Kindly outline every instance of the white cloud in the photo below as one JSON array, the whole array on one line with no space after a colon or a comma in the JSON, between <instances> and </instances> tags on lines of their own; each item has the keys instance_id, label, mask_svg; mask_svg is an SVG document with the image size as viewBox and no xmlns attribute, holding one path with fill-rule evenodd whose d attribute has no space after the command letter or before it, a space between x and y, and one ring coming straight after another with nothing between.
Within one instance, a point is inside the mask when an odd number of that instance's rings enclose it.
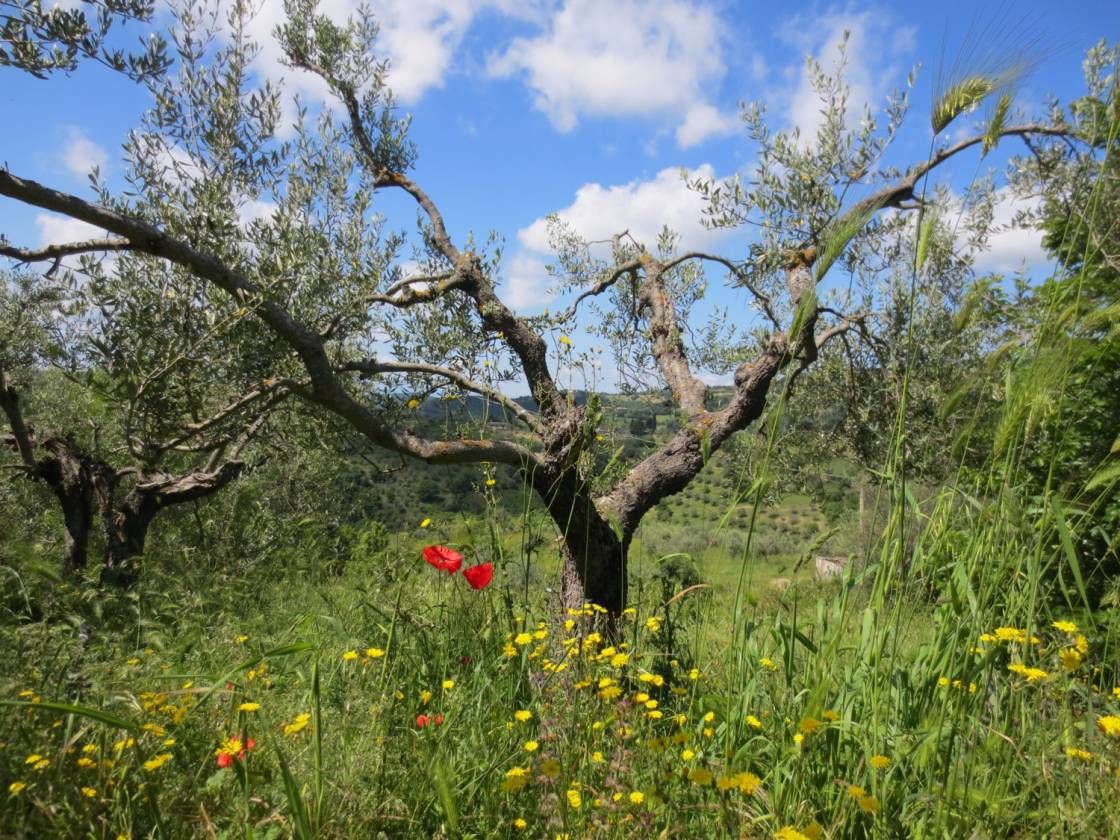
<instances>
[{"instance_id":1,"label":"white cloud","mask_svg":"<svg viewBox=\"0 0 1120 840\"><path fill-rule=\"evenodd\" d=\"M490 56L489 71L499 77L523 75L528 86L535 92L535 106L546 114L558 131L571 131L584 116L625 116L678 115L705 101L704 92L725 75L722 36L725 28L714 10L682 0L653 4L632 0L604 3L594 0L567 0L551 21L547 29L535 37L515 39L504 51ZM681 126L685 139L696 143L701 136L699 116ZM708 114L707 124L710 130L714 122Z\"/></svg>"},{"instance_id":2,"label":"white cloud","mask_svg":"<svg viewBox=\"0 0 1120 840\"><path fill-rule=\"evenodd\" d=\"M588 183L578 189L573 204L557 212L560 219L570 225L579 235L589 240L603 240L625 230L649 249L655 249L662 226L667 226L682 236L680 247L684 250L711 248L731 235L731 230L708 230L700 223L705 202L700 195L688 189L679 169L666 167L650 180L605 187L597 183ZM518 232L518 239L524 247L542 253L550 251L546 219L540 218ZM711 164L704 164L689 172L688 178L713 178L715 174Z\"/></svg>"},{"instance_id":3,"label":"white cloud","mask_svg":"<svg viewBox=\"0 0 1120 840\"><path fill-rule=\"evenodd\" d=\"M913 27L898 25L882 8L855 13L833 13L808 19L799 15L787 21L780 33L782 39L818 61L826 73L834 74L841 58L840 45L847 31L848 37L843 77L849 89L846 117L849 128L857 125L866 104L874 111L880 109L889 90L903 81L903 69L898 59L914 50L916 33ZM814 137L823 121L822 102L813 87L811 74L803 61L789 99L788 115L790 126L800 127L802 136L807 142Z\"/></svg>"},{"instance_id":4,"label":"white cloud","mask_svg":"<svg viewBox=\"0 0 1120 840\"><path fill-rule=\"evenodd\" d=\"M1043 232L1035 227L1015 227L1013 223L1017 212L1033 210L1040 204L1038 199L1017 200L1008 189L999 191L999 197L994 207L993 224L994 233L989 236L986 250L977 254L974 267L976 271L1010 274L1022 269L1030 270L1041 268L1051 262L1042 245Z\"/></svg>"},{"instance_id":5,"label":"white cloud","mask_svg":"<svg viewBox=\"0 0 1120 840\"><path fill-rule=\"evenodd\" d=\"M555 297L549 290L550 279L545 264L541 259L526 253L519 253L509 260L505 270L504 299L515 311L521 312L541 309Z\"/></svg>"},{"instance_id":6,"label":"white cloud","mask_svg":"<svg viewBox=\"0 0 1120 840\"><path fill-rule=\"evenodd\" d=\"M39 230L39 242L40 246L55 244L76 242L106 237L105 231L79 220L60 215L47 213L38 213L35 219L36 225Z\"/></svg>"},{"instance_id":7,"label":"white cloud","mask_svg":"<svg viewBox=\"0 0 1120 840\"><path fill-rule=\"evenodd\" d=\"M66 169L73 174L83 178L89 174L94 167L104 170L108 160L108 155L101 147L84 135L80 128L72 126L66 127L67 139L66 145L62 152L62 162Z\"/></svg>"},{"instance_id":8,"label":"white cloud","mask_svg":"<svg viewBox=\"0 0 1120 840\"><path fill-rule=\"evenodd\" d=\"M727 136L736 130L739 120L733 115L726 115L707 103L696 103L686 112L684 122L676 129L676 141L681 148L688 148L715 136Z\"/></svg>"}]
</instances>

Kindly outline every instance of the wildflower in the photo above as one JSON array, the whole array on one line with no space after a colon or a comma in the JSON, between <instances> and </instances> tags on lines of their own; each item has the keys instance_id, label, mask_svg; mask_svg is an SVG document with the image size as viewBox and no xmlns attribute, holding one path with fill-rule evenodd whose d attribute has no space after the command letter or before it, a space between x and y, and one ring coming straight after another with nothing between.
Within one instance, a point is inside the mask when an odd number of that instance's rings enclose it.
<instances>
[{"instance_id":1,"label":"wildflower","mask_svg":"<svg viewBox=\"0 0 1120 840\"><path fill-rule=\"evenodd\" d=\"M488 487L492 487L496 485L496 480L492 478L488 478L487 480L486 478L485 485Z\"/></svg>"},{"instance_id":2,"label":"wildflower","mask_svg":"<svg viewBox=\"0 0 1120 840\"><path fill-rule=\"evenodd\" d=\"M827 710L822 713L822 717L827 721L831 722L835 722L839 720L839 714L832 710Z\"/></svg>"},{"instance_id":3,"label":"wildflower","mask_svg":"<svg viewBox=\"0 0 1120 840\"><path fill-rule=\"evenodd\" d=\"M1068 673L1072 673L1077 670L1081 663L1082 659L1082 654L1075 648L1071 647L1062 649L1059 653L1060 662L1064 670Z\"/></svg>"},{"instance_id":4,"label":"wildflower","mask_svg":"<svg viewBox=\"0 0 1120 840\"><path fill-rule=\"evenodd\" d=\"M244 712L249 712L249 713L258 711L261 707L259 703L253 702L247 702L240 704L239 711Z\"/></svg>"},{"instance_id":5,"label":"wildflower","mask_svg":"<svg viewBox=\"0 0 1120 840\"><path fill-rule=\"evenodd\" d=\"M97 793L96 789L86 786L80 788L81 793L88 798L92 798L96 797Z\"/></svg>"},{"instance_id":6,"label":"wildflower","mask_svg":"<svg viewBox=\"0 0 1120 840\"><path fill-rule=\"evenodd\" d=\"M426 528L430 526L432 522L431 518L426 518L421 521L419 528Z\"/></svg>"},{"instance_id":7,"label":"wildflower","mask_svg":"<svg viewBox=\"0 0 1120 840\"><path fill-rule=\"evenodd\" d=\"M1113 737L1120 737L1120 716L1112 715L1105 715L1097 718L1096 722L1098 727L1103 734Z\"/></svg>"},{"instance_id":8,"label":"wildflower","mask_svg":"<svg viewBox=\"0 0 1120 840\"><path fill-rule=\"evenodd\" d=\"M886 768L890 765L891 759L885 755L878 754L871 756L870 763L871 767L877 770Z\"/></svg>"},{"instance_id":9,"label":"wildflower","mask_svg":"<svg viewBox=\"0 0 1120 840\"><path fill-rule=\"evenodd\" d=\"M1048 673L1040 669L1026 666L1019 663L1014 663L1008 666L1008 670L1021 675L1029 682L1045 679L1049 677Z\"/></svg>"},{"instance_id":10,"label":"wildflower","mask_svg":"<svg viewBox=\"0 0 1120 840\"><path fill-rule=\"evenodd\" d=\"M849 797L857 799L866 796L866 792L862 787L852 784L847 787L847 793Z\"/></svg>"},{"instance_id":11,"label":"wildflower","mask_svg":"<svg viewBox=\"0 0 1120 840\"><path fill-rule=\"evenodd\" d=\"M800 732L793 735L793 740L796 745L800 747L804 740L804 735Z\"/></svg>"},{"instance_id":12,"label":"wildflower","mask_svg":"<svg viewBox=\"0 0 1120 840\"><path fill-rule=\"evenodd\" d=\"M311 717L310 713L299 713L292 723L284 724L282 728L283 733L287 735L293 735L298 733L307 727L310 721Z\"/></svg>"},{"instance_id":13,"label":"wildflower","mask_svg":"<svg viewBox=\"0 0 1120 840\"><path fill-rule=\"evenodd\" d=\"M532 644L533 639L531 634L524 632L520 632L514 639L514 643L518 646L526 646Z\"/></svg>"},{"instance_id":14,"label":"wildflower","mask_svg":"<svg viewBox=\"0 0 1120 840\"><path fill-rule=\"evenodd\" d=\"M1076 624L1070 621L1063 621L1055 621L1050 625L1054 628L1062 632L1070 634L1077 633L1078 627Z\"/></svg>"},{"instance_id":15,"label":"wildflower","mask_svg":"<svg viewBox=\"0 0 1120 840\"><path fill-rule=\"evenodd\" d=\"M710 711L703 716L703 721L707 723L712 723L715 719L715 712Z\"/></svg>"},{"instance_id":16,"label":"wildflower","mask_svg":"<svg viewBox=\"0 0 1120 840\"><path fill-rule=\"evenodd\" d=\"M784 826L774 834L774 840L811 840L807 835L797 830L792 826Z\"/></svg>"},{"instance_id":17,"label":"wildflower","mask_svg":"<svg viewBox=\"0 0 1120 840\"><path fill-rule=\"evenodd\" d=\"M503 792L514 792L521 789L529 782L530 776L530 768L515 766L506 772L502 787Z\"/></svg>"},{"instance_id":18,"label":"wildflower","mask_svg":"<svg viewBox=\"0 0 1120 840\"><path fill-rule=\"evenodd\" d=\"M661 620L656 617L652 616L646 619L645 625L648 631L652 634L656 634L659 632L661 625Z\"/></svg>"},{"instance_id":19,"label":"wildflower","mask_svg":"<svg viewBox=\"0 0 1120 840\"><path fill-rule=\"evenodd\" d=\"M1075 639L1075 647L1083 656L1088 653L1089 646L1087 638L1083 635L1078 634Z\"/></svg>"},{"instance_id":20,"label":"wildflower","mask_svg":"<svg viewBox=\"0 0 1120 840\"><path fill-rule=\"evenodd\" d=\"M426 546L422 551L423 559L439 571L447 571L449 575L453 575L460 570L462 562L462 555L448 547L440 545Z\"/></svg>"},{"instance_id":21,"label":"wildflower","mask_svg":"<svg viewBox=\"0 0 1120 840\"><path fill-rule=\"evenodd\" d=\"M540 768L542 773L550 778L556 778L560 773L561 768L559 763L554 759L550 758L545 760L541 763Z\"/></svg>"},{"instance_id":22,"label":"wildflower","mask_svg":"<svg viewBox=\"0 0 1120 840\"><path fill-rule=\"evenodd\" d=\"M243 760L247 757L247 753L255 747L255 741L251 738L243 739L234 737L230 737L225 739L216 751L216 762L221 769L230 766L235 758Z\"/></svg>"},{"instance_id":23,"label":"wildflower","mask_svg":"<svg viewBox=\"0 0 1120 840\"><path fill-rule=\"evenodd\" d=\"M514 717L517 721L522 722L528 722L532 717L532 712L528 710L519 710L514 713Z\"/></svg>"},{"instance_id":24,"label":"wildflower","mask_svg":"<svg viewBox=\"0 0 1120 840\"><path fill-rule=\"evenodd\" d=\"M694 681L698 680L700 675L699 669L695 668L692 668L688 675L689 680Z\"/></svg>"},{"instance_id":25,"label":"wildflower","mask_svg":"<svg viewBox=\"0 0 1120 840\"><path fill-rule=\"evenodd\" d=\"M419 407L419 400L415 398L410 398L407 403L407 408L410 410L414 410Z\"/></svg>"},{"instance_id":26,"label":"wildflower","mask_svg":"<svg viewBox=\"0 0 1120 840\"><path fill-rule=\"evenodd\" d=\"M382 649L374 647L370 647L365 650L366 657L372 660L381 658L386 655L386 651Z\"/></svg>"},{"instance_id":27,"label":"wildflower","mask_svg":"<svg viewBox=\"0 0 1120 840\"><path fill-rule=\"evenodd\" d=\"M249 635L241 634L236 637L235 642L240 645L243 644L249 640Z\"/></svg>"},{"instance_id":28,"label":"wildflower","mask_svg":"<svg viewBox=\"0 0 1120 840\"><path fill-rule=\"evenodd\" d=\"M567 347L571 347L572 343L568 336L564 335L560 335L559 342Z\"/></svg>"},{"instance_id":29,"label":"wildflower","mask_svg":"<svg viewBox=\"0 0 1120 840\"><path fill-rule=\"evenodd\" d=\"M420 692L419 697L422 705L427 705L431 700L433 696L432 691L425 689Z\"/></svg>"},{"instance_id":30,"label":"wildflower","mask_svg":"<svg viewBox=\"0 0 1120 840\"><path fill-rule=\"evenodd\" d=\"M566 793L566 797L569 805L572 809L577 810L581 808L582 803L582 799L580 791L574 788L572 789L568 789Z\"/></svg>"},{"instance_id":31,"label":"wildflower","mask_svg":"<svg viewBox=\"0 0 1120 840\"><path fill-rule=\"evenodd\" d=\"M631 804L636 805L641 805L645 799L645 795L640 791L632 791L628 797Z\"/></svg>"},{"instance_id":32,"label":"wildflower","mask_svg":"<svg viewBox=\"0 0 1120 840\"><path fill-rule=\"evenodd\" d=\"M615 668L620 668L626 665L629 661L629 655L625 653L615 653L610 659L610 665Z\"/></svg>"},{"instance_id":33,"label":"wildflower","mask_svg":"<svg viewBox=\"0 0 1120 840\"><path fill-rule=\"evenodd\" d=\"M27 783L22 781L15 781L10 784L8 788L10 795L17 795L27 788Z\"/></svg>"},{"instance_id":34,"label":"wildflower","mask_svg":"<svg viewBox=\"0 0 1120 840\"><path fill-rule=\"evenodd\" d=\"M524 743L523 747L525 751L531 753L539 749L539 744L536 740L531 740Z\"/></svg>"},{"instance_id":35,"label":"wildflower","mask_svg":"<svg viewBox=\"0 0 1120 840\"><path fill-rule=\"evenodd\" d=\"M355 650L350 650L342 653L342 659L345 661L355 661L358 657L358 652Z\"/></svg>"},{"instance_id":36,"label":"wildflower","mask_svg":"<svg viewBox=\"0 0 1120 840\"><path fill-rule=\"evenodd\" d=\"M454 688L455 684L454 680L448 679L442 681L442 689L446 691Z\"/></svg>"},{"instance_id":37,"label":"wildflower","mask_svg":"<svg viewBox=\"0 0 1120 840\"><path fill-rule=\"evenodd\" d=\"M1093 759L1093 754L1086 750L1073 747L1065 747L1065 754L1070 758L1074 758L1087 761Z\"/></svg>"},{"instance_id":38,"label":"wildflower","mask_svg":"<svg viewBox=\"0 0 1120 840\"><path fill-rule=\"evenodd\" d=\"M805 734L813 734L817 732L821 724L817 719L810 717L801 719L799 726L799 731Z\"/></svg>"},{"instance_id":39,"label":"wildflower","mask_svg":"<svg viewBox=\"0 0 1120 840\"><path fill-rule=\"evenodd\" d=\"M759 659L759 664L764 667L772 671L778 671L778 666L774 661L768 657L763 657Z\"/></svg>"},{"instance_id":40,"label":"wildflower","mask_svg":"<svg viewBox=\"0 0 1120 840\"><path fill-rule=\"evenodd\" d=\"M876 796L869 795L858 798L857 803L859 807L863 812L871 814L877 814L881 809L881 805Z\"/></svg>"},{"instance_id":41,"label":"wildflower","mask_svg":"<svg viewBox=\"0 0 1120 840\"><path fill-rule=\"evenodd\" d=\"M147 772L153 772L161 767L174 756L170 753L162 753L144 762L143 767Z\"/></svg>"},{"instance_id":42,"label":"wildflower","mask_svg":"<svg viewBox=\"0 0 1120 840\"><path fill-rule=\"evenodd\" d=\"M469 585L472 589L479 590L483 589L489 585L493 578L493 563L488 562L470 567L464 570L463 574Z\"/></svg>"},{"instance_id":43,"label":"wildflower","mask_svg":"<svg viewBox=\"0 0 1120 840\"><path fill-rule=\"evenodd\" d=\"M80 767L84 769L90 769L96 767L97 762L87 757L83 756L78 759L76 763Z\"/></svg>"},{"instance_id":44,"label":"wildflower","mask_svg":"<svg viewBox=\"0 0 1120 840\"><path fill-rule=\"evenodd\" d=\"M593 763L603 763L605 760L602 751L596 751L592 753L591 759Z\"/></svg>"},{"instance_id":45,"label":"wildflower","mask_svg":"<svg viewBox=\"0 0 1120 840\"><path fill-rule=\"evenodd\" d=\"M762 728L762 723L757 717L752 714L748 714L745 719L745 721L750 727L758 729Z\"/></svg>"},{"instance_id":46,"label":"wildflower","mask_svg":"<svg viewBox=\"0 0 1120 840\"><path fill-rule=\"evenodd\" d=\"M681 758L685 761L691 761L695 756L695 752L689 749L685 749L681 754Z\"/></svg>"},{"instance_id":47,"label":"wildflower","mask_svg":"<svg viewBox=\"0 0 1120 840\"><path fill-rule=\"evenodd\" d=\"M528 823L522 818L516 818L513 822L514 827L519 830L523 830L527 828Z\"/></svg>"},{"instance_id":48,"label":"wildflower","mask_svg":"<svg viewBox=\"0 0 1120 840\"><path fill-rule=\"evenodd\" d=\"M25 764L31 765L36 764L42 760L43 756L36 754L30 754L25 760Z\"/></svg>"}]
</instances>

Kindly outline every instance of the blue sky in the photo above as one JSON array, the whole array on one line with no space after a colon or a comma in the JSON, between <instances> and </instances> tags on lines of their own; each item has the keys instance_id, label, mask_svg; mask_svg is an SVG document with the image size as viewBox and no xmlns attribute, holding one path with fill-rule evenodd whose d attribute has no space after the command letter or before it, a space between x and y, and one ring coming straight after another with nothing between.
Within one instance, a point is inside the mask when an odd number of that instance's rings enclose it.
<instances>
[{"instance_id":1,"label":"blue sky","mask_svg":"<svg viewBox=\"0 0 1120 840\"><path fill-rule=\"evenodd\" d=\"M375 0L372 5L382 22L381 45L394 66L389 77L403 108L414 115L412 135L421 153L415 175L440 204L454 236L498 230L507 240L504 283L508 299L522 311L535 311L549 304L544 214L558 211L592 239L626 228L648 239L665 223L683 232L685 243L741 257L746 240L744 231L705 232L696 222L700 202L680 183L679 167L725 177L743 169L752 157L736 115L741 99L766 102L774 126L812 123L817 109L803 74L806 55L831 63L841 32L851 31L849 74L854 99L880 107L889 88L903 84L909 68L921 64L910 117L897 145L896 158L923 159L929 144L928 101L947 26L950 55L977 14L990 19L1001 12L1045 34L1048 56L1017 93L1028 111L1053 92L1065 101L1082 91L1080 64L1085 50L1099 38L1120 39L1120 6L1114 2L918 3L791 4L692 0L596 2L592 0ZM89 63L71 76L39 81L9 69L0 70L0 107L7 116L0 140L0 158L16 173L87 196L85 173L95 163L119 185L118 147L147 103L142 88ZM74 224L0 199L0 230L18 244L33 245L72 238L82 231ZM1031 232L1009 231L997 237L983 267L1009 271L1023 258L1033 265L1042 260ZM308 97L318 93L305 77L292 77L275 62L275 47L266 46L258 69ZM265 0L255 31L263 39L280 18L280 0ZM334 17L357 5L351 0L327 0L322 8ZM409 226L415 214L409 210L392 218L397 226Z\"/></svg>"}]
</instances>

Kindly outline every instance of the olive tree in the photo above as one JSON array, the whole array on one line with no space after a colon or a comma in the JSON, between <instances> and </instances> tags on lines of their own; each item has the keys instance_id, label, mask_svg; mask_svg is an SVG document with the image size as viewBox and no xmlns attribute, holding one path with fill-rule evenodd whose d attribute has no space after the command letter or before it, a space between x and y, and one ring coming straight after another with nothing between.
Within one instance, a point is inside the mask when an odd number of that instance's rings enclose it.
<instances>
[{"instance_id":1,"label":"olive tree","mask_svg":"<svg viewBox=\"0 0 1120 840\"><path fill-rule=\"evenodd\" d=\"M768 129L760 108L747 108L743 118L759 162L753 181L694 183L710 200L712 223L756 228L734 255L678 251L670 235L658 243L640 242L620 231L606 255L561 227L556 228L557 270L571 305L547 316L521 317L500 296L500 246L452 236L435 194L410 176L416 154L389 90L387 65L375 58L376 23L367 13L340 26L319 13L313 0L288 0L287 21L276 33L292 71L317 76L337 105L313 116L301 108L291 140L276 139L276 89L253 85L246 68L254 51L243 35L246 10L235 3L224 47L207 55L200 11L182 9L175 34L180 77L150 82L154 107L126 149L134 193L89 201L0 169L0 195L66 215L108 231L103 240L54 246L66 253L112 251L191 276L202 296L251 313L282 353L275 357L288 388L386 450L431 463L495 463L517 470L545 504L563 539L562 599L570 605L592 600L617 615L627 602L627 550L643 516L661 500L687 486L719 447L762 415L776 393L785 394L834 341L875 331L874 300L849 299L854 308L840 309L817 290L832 267L875 254L880 230L907 224L906 213L924 208L922 181L967 154L1010 136L1044 139L1066 133L1062 124L1007 122L1007 109L983 132L934 149L928 157L901 168L882 162L906 110L905 94L892 96L884 123L867 111L853 129L843 82L815 68L825 120L814 136ZM580 404L557 376L570 350L559 337L596 304L621 365L645 372L676 404L680 425L670 438L624 470L605 470L595 452L600 419L595 401ZM487 401L521 428L497 439L478 429L424 427L408 411L418 400L436 393L469 393ZM693 343L690 313L704 299L710 270L750 296L753 307L712 324L711 340ZM1008 79L998 73L959 79L944 90L933 119L934 134L1002 88ZM410 237L387 234L376 201L390 191L414 203L419 222ZM730 400L715 406L703 373L726 371L732 384ZM276 206L250 226L236 224L237 208L262 197ZM503 380L525 382L535 402L535 411L506 396ZM926 283L926 267L911 266L917 282Z\"/></svg>"}]
</instances>

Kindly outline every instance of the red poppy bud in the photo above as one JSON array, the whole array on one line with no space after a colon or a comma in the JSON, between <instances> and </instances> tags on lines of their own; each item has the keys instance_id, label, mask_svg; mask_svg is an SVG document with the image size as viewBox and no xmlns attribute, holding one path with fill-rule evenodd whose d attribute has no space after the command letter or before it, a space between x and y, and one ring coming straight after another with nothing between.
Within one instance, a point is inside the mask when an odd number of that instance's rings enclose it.
<instances>
[{"instance_id":1,"label":"red poppy bud","mask_svg":"<svg viewBox=\"0 0 1120 840\"><path fill-rule=\"evenodd\" d=\"M427 726L430 722L430 717L424 714L419 714L416 719L416 724L419 729L422 729Z\"/></svg>"},{"instance_id":2,"label":"red poppy bud","mask_svg":"<svg viewBox=\"0 0 1120 840\"><path fill-rule=\"evenodd\" d=\"M251 751L255 746L255 740L250 737L246 738L246 745L247 749Z\"/></svg>"},{"instance_id":3,"label":"red poppy bud","mask_svg":"<svg viewBox=\"0 0 1120 840\"><path fill-rule=\"evenodd\" d=\"M462 555L447 546L427 546L422 551L422 555L425 561L440 571L446 571L452 575L459 571L462 563Z\"/></svg>"},{"instance_id":4,"label":"red poppy bud","mask_svg":"<svg viewBox=\"0 0 1120 840\"><path fill-rule=\"evenodd\" d=\"M444 714L437 714L431 721L436 725L442 725L444 721Z\"/></svg>"},{"instance_id":5,"label":"red poppy bud","mask_svg":"<svg viewBox=\"0 0 1120 840\"><path fill-rule=\"evenodd\" d=\"M227 768L232 762L232 756L227 753L219 753L216 758L217 764L220 768Z\"/></svg>"},{"instance_id":6,"label":"red poppy bud","mask_svg":"<svg viewBox=\"0 0 1120 840\"><path fill-rule=\"evenodd\" d=\"M493 578L493 563L487 562L465 569L463 574L471 588L477 590L481 590L490 584Z\"/></svg>"}]
</instances>

